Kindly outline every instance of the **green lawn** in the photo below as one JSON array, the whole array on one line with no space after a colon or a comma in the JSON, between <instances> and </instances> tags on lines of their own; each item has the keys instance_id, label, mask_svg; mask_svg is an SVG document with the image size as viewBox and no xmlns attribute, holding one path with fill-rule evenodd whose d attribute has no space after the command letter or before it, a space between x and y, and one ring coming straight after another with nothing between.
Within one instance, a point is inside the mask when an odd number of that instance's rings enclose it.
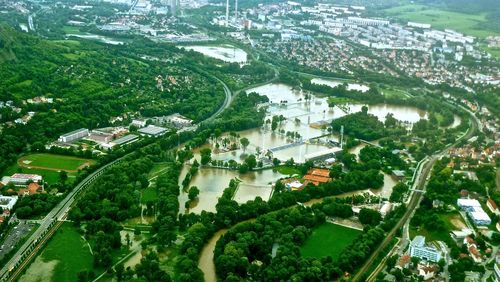
<instances>
[{"instance_id":1,"label":"green lawn","mask_svg":"<svg viewBox=\"0 0 500 282\"><path fill-rule=\"evenodd\" d=\"M78 27L72 26L65 26L61 29L67 34L81 34L81 33Z\"/></svg>"},{"instance_id":2,"label":"green lawn","mask_svg":"<svg viewBox=\"0 0 500 282\"><path fill-rule=\"evenodd\" d=\"M52 275L52 281L58 282L61 281L78 281L77 276L79 272L86 269L89 270L93 270L96 274L100 271L93 268L93 259L88 246L76 229L71 223L63 223L63 224L46 246L43 251L42 258L45 261L59 260Z\"/></svg>"},{"instance_id":3,"label":"green lawn","mask_svg":"<svg viewBox=\"0 0 500 282\"><path fill-rule=\"evenodd\" d=\"M18 162L23 166L43 168L57 170L71 170L75 171L79 169L80 166L87 164L92 164L96 162L93 160L74 157L58 155L48 154L32 154L20 158ZM25 161L30 163L24 163Z\"/></svg>"},{"instance_id":4,"label":"green lawn","mask_svg":"<svg viewBox=\"0 0 500 282\"><path fill-rule=\"evenodd\" d=\"M493 31L483 29L477 25L486 21L485 14L468 14L443 10L438 8L415 4L408 4L390 8L384 10L388 16L396 17L404 20L422 23L427 23L432 25L432 28L439 29L443 29L447 28L462 32L465 34L475 36L480 38L484 38L491 35L498 35L498 33Z\"/></svg>"},{"instance_id":5,"label":"green lawn","mask_svg":"<svg viewBox=\"0 0 500 282\"><path fill-rule=\"evenodd\" d=\"M485 44L481 44L480 48L492 55L492 57L497 58L495 59L500 60L500 48L497 48L489 47Z\"/></svg>"},{"instance_id":6,"label":"green lawn","mask_svg":"<svg viewBox=\"0 0 500 282\"><path fill-rule=\"evenodd\" d=\"M145 204L149 201L157 200L158 197L156 189L151 187L145 188L147 189L142 190L142 198L141 202L144 204Z\"/></svg>"},{"instance_id":7,"label":"green lawn","mask_svg":"<svg viewBox=\"0 0 500 282\"><path fill-rule=\"evenodd\" d=\"M458 211L453 211L455 212L443 213L439 214L440 219L442 219L444 223L444 230L432 231L428 230L423 227L417 228L411 227L409 231L410 231L410 237L412 238L417 235L425 236L427 241L446 241L450 239L450 231L457 230L461 229L457 227L452 223L452 220L461 221L464 225L463 220Z\"/></svg>"},{"instance_id":8,"label":"green lawn","mask_svg":"<svg viewBox=\"0 0 500 282\"><path fill-rule=\"evenodd\" d=\"M400 98L405 99L403 98L408 98L409 96L405 91L397 89L392 88L388 88L386 89L380 89L380 91L384 96L394 98Z\"/></svg>"},{"instance_id":9,"label":"green lawn","mask_svg":"<svg viewBox=\"0 0 500 282\"><path fill-rule=\"evenodd\" d=\"M284 175L289 175L300 174L300 172L297 168L288 166L280 166L273 169L277 170L276 171Z\"/></svg>"},{"instance_id":10,"label":"green lawn","mask_svg":"<svg viewBox=\"0 0 500 282\"><path fill-rule=\"evenodd\" d=\"M156 177L167 171L167 169L172 165L169 163L155 163L152 168L148 174L148 178Z\"/></svg>"},{"instance_id":11,"label":"green lawn","mask_svg":"<svg viewBox=\"0 0 500 282\"><path fill-rule=\"evenodd\" d=\"M338 104L344 104L356 102L353 100L348 98L342 97L328 97L328 101L329 103Z\"/></svg>"},{"instance_id":12,"label":"green lawn","mask_svg":"<svg viewBox=\"0 0 500 282\"><path fill-rule=\"evenodd\" d=\"M314 257L318 258L327 256L331 256L334 260L337 259L347 246L354 241L361 232L361 231L330 223L326 223L314 229L312 233L301 248L301 255L307 257Z\"/></svg>"}]
</instances>

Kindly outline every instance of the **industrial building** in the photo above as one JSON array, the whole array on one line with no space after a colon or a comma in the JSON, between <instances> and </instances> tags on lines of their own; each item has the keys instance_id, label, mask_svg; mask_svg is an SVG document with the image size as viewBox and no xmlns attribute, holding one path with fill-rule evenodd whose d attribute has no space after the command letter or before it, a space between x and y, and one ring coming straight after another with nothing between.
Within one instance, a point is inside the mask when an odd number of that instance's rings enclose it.
<instances>
[{"instance_id":1,"label":"industrial building","mask_svg":"<svg viewBox=\"0 0 500 282\"><path fill-rule=\"evenodd\" d=\"M75 130L60 136L58 140L58 141L68 143L66 142L70 142L81 139L81 138L89 136L89 130L84 128L80 128L82 129Z\"/></svg>"},{"instance_id":2,"label":"industrial building","mask_svg":"<svg viewBox=\"0 0 500 282\"><path fill-rule=\"evenodd\" d=\"M119 146L134 142L138 140L139 136L133 134L129 134L127 135L122 137L114 140L108 143L104 143L100 145L102 147L101 148L109 150L116 146Z\"/></svg>"},{"instance_id":3,"label":"industrial building","mask_svg":"<svg viewBox=\"0 0 500 282\"><path fill-rule=\"evenodd\" d=\"M479 226L491 224L491 220L487 213L485 212L478 201L474 199L458 199L457 201L457 205L469 215L475 224Z\"/></svg>"},{"instance_id":4,"label":"industrial building","mask_svg":"<svg viewBox=\"0 0 500 282\"><path fill-rule=\"evenodd\" d=\"M338 153L342 151L342 149L338 147L334 147L326 150L314 152L309 154L304 155L305 161L312 161L324 159L328 159L333 157Z\"/></svg>"},{"instance_id":5,"label":"industrial building","mask_svg":"<svg viewBox=\"0 0 500 282\"><path fill-rule=\"evenodd\" d=\"M167 129L165 128L152 125L149 125L149 126L139 129L138 132L142 135L152 136L155 137L160 136L166 133L167 131Z\"/></svg>"},{"instance_id":6,"label":"industrial building","mask_svg":"<svg viewBox=\"0 0 500 282\"><path fill-rule=\"evenodd\" d=\"M425 243L425 237L421 236L415 236L415 238L411 241L410 246L410 256L412 257L416 257L430 261L437 262L441 259L441 253L438 249L433 246L427 246Z\"/></svg>"}]
</instances>

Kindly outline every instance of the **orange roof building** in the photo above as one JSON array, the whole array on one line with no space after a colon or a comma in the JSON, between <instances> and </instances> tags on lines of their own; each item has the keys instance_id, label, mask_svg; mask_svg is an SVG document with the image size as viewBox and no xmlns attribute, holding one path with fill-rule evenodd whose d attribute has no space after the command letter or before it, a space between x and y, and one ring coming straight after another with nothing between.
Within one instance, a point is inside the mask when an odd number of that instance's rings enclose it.
<instances>
[{"instance_id":1,"label":"orange roof building","mask_svg":"<svg viewBox=\"0 0 500 282\"><path fill-rule=\"evenodd\" d=\"M26 189L21 189L18 191L18 195L21 196L33 195L39 193L43 191L43 188L37 183L30 183L27 187Z\"/></svg>"},{"instance_id":2,"label":"orange roof building","mask_svg":"<svg viewBox=\"0 0 500 282\"><path fill-rule=\"evenodd\" d=\"M311 168L308 172L303 178L303 179L306 183L312 183L317 186L321 183L325 183L329 182L333 179L329 177L330 171L327 169L315 168Z\"/></svg>"}]
</instances>

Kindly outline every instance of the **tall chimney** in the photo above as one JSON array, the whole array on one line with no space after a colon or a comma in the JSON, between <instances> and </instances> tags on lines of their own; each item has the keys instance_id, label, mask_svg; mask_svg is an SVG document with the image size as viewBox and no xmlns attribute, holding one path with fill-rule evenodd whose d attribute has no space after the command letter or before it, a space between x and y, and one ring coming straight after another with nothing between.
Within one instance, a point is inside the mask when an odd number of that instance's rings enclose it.
<instances>
[{"instance_id":1,"label":"tall chimney","mask_svg":"<svg viewBox=\"0 0 500 282\"><path fill-rule=\"evenodd\" d=\"M238 0L235 0L235 22L237 22L238 18Z\"/></svg>"},{"instance_id":2,"label":"tall chimney","mask_svg":"<svg viewBox=\"0 0 500 282\"><path fill-rule=\"evenodd\" d=\"M226 20L225 24L227 28L229 21L229 0L226 0Z\"/></svg>"}]
</instances>

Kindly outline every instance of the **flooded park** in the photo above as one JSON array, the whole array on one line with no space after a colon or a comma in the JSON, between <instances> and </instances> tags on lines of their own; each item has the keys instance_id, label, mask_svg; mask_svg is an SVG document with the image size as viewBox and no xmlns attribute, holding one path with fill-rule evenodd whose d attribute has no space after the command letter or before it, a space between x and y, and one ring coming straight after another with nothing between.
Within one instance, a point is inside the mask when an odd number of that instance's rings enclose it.
<instances>
[{"instance_id":1,"label":"flooded park","mask_svg":"<svg viewBox=\"0 0 500 282\"><path fill-rule=\"evenodd\" d=\"M267 123L263 127L237 132L238 136L233 138L245 138L249 139L249 144L245 149L239 148L231 151L219 150L215 148L215 143L207 144L203 147L212 149L212 159L224 161L234 160L238 162L243 161L248 154L255 154L258 158L264 156L264 152L272 151L273 157L283 161L293 158L295 162L301 163L306 161L310 154L327 150L332 147L325 140L339 141L339 137L328 132L323 125L329 124L333 120L354 112L360 111L364 104L342 104L330 108L326 98L313 97L306 99L306 93L282 83L272 83L248 90L247 93L255 92L268 97L266 120L270 119L274 116L282 116L286 119L280 123L278 130L272 131ZM202 167L189 183L189 187L194 186L198 187L200 191L197 201L191 205L188 212L199 213L204 210L214 212L218 197L222 195L223 190L227 188L231 179L236 179L240 181L233 199L239 203L244 203L257 197L268 200L272 194L272 185L277 179L288 177L270 168L241 174L236 170L231 170L223 168ZM423 118L427 118L426 112L414 107L401 106L384 104L368 105L368 112L384 121L387 114L392 113L395 118L408 124L412 124ZM359 193L369 192L385 198L389 198L393 186L398 182L389 175L384 174L384 187L377 190L359 191ZM189 163L185 165L178 180L180 185L190 168ZM181 212L186 212L184 205L187 200L187 193L182 193L180 197ZM300 140L290 138L282 132L296 132L300 134ZM362 144L351 149L350 152L357 155L366 144ZM200 161L199 149L194 152L196 160ZM351 87L367 87L359 84ZM227 133L219 138L229 137Z\"/></svg>"}]
</instances>

